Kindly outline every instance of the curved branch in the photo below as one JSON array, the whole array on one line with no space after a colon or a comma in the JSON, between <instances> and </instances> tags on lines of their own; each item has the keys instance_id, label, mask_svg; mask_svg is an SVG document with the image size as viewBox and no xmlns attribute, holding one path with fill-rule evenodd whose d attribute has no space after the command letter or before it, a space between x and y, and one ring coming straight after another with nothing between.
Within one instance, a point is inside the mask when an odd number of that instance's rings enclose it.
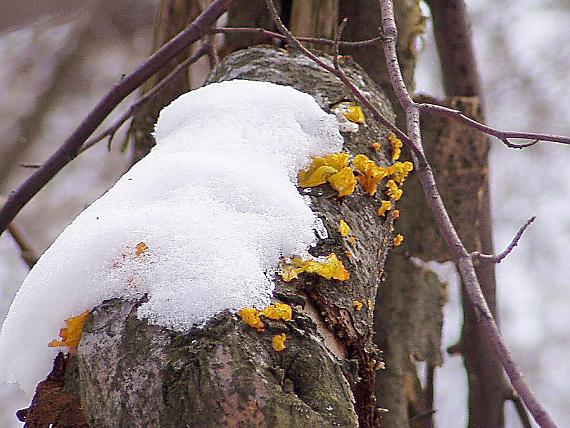
<instances>
[{"instance_id":1,"label":"curved branch","mask_svg":"<svg viewBox=\"0 0 570 428\"><path fill-rule=\"evenodd\" d=\"M85 151L107 137L109 137L109 149L114 135L123 124L138 111L140 107L148 101L152 99L166 87L171 83L192 64L205 55L210 53L212 46L208 43L202 46L190 57L185 60L181 63L165 77L144 96L134 103L109 127L102 132L85 143L79 151L79 154Z\"/></svg>"},{"instance_id":2,"label":"curved branch","mask_svg":"<svg viewBox=\"0 0 570 428\"><path fill-rule=\"evenodd\" d=\"M183 50L203 36L215 22L232 4L236 0L215 0L191 25L152 55L132 73L116 84L90 112L84 120L58 150L31 176L15 191L11 193L6 203L0 212L0 234L4 232L10 223L24 206L67 164L77 156L82 145L101 123L110 112L126 97Z\"/></svg>"},{"instance_id":3,"label":"curved branch","mask_svg":"<svg viewBox=\"0 0 570 428\"><path fill-rule=\"evenodd\" d=\"M424 159L414 159L417 166L417 173L427 200L436 222L454 258L464 282L465 289L471 303L479 318L479 326L493 347L515 390L530 412L537 423L543 428L557 427L551 417L538 401L530 389L512 355L507 347L485 300L474 268L472 258L465 248L456 231L451 221L441 198L431 169L427 163L423 164ZM397 32L391 0L380 0L384 52L391 80L394 89L406 114L408 133L414 144L423 153L419 119L420 111L419 107L411 98L404 83L399 66L396 51Z\"/></svg>"},{"instance_id":4,"label":"curved branch","mask_svg":"<svg viewBox=\"0 0 570 428\"><path fill-rule=\"evenodd\" d=\"M570 137L557 135L524 132L508 131L502 131L488 126L474 120L466 116L459 111L439 105L423 103L415 105L421 112L434 113L440 114L455 119L469 127L476 129L486 134L497 138L510 148L515 148L520 149L531 146L540 141L549 142L553 142L563 144L570 144ZM529 143L518 144L514 144L509 141L511 139L528 139L533 141Z\"/></svg>"},{"instance_id":5,"label":"curved branch","mask_svg":"<svg viewBox=\"0 0 570 428\"><path fill-rule=\"evenodd\" d=\"M281 34L258 27L224 27L226 28L212 29L211 33L232 34L259 34L281 40L285 41L289 40L286 35ZM357 41L339 41L339 46L349 48L361 48L373 46L381 41L381 37L376 37L367 40ZM299 41L317 45L334 46L335 40L323 38L301 37L295 37Z\"/></svg>"},{"instance_id":6,"label":"curved branch","mask_svg":"<svg viewBox=\"0 0 570 428\"><path fill-rule=\"evenodd\" d=\"M471 256L485 261L495 263L499 263L511 253L518 244L522 236L525 231L536 218L536 216L531 216L523 226L521 226L509 245L508 245L504 251L495 256L486 254L482 254L476 251L476 252L471 253Z\"/></svg>"}]
</instances>

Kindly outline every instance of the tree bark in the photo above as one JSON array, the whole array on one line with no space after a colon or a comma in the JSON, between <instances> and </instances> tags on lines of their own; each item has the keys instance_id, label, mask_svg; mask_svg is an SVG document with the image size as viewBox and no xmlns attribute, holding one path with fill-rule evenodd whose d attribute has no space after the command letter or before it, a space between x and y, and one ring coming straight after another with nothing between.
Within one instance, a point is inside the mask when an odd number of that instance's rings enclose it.
<instances>
[{"instance_id":1,"label":"tree bark","mask_svg":"<svg viewBox=\"0 0 570 428\"><path fill-rule=\"evenodd\" d=\"M374 198L364 194L359 187L353 195L341 198L327 185L305 192L311 200L311 207L322 221L326 230L317 247L310 249L313 255L337 254L352 276L345 283L310 275L288 283L276 279L275 299L293 305L293 320L289 322L269 322L265 332L257 332L228 311L218 314L203 327L183 333L152 325L136 317L137 302L114 300L104 302L93 310L86 325L76 357L70 358L66 366L64 392L73 394L80 402L83 415L90 426L105 427L133 426L189 427L240 426L281 427L315 426L378 427L380 415L375 404L375 372L381 366L379 353L373 343L374 304L377 290L384 272L384 264L392 239L393 221L377 215L380 196ZM311 94L325 111L338 101L353 99L349 91L338 81L297 52L263 48L252 48L231 54L216 68L209 82L237 79L261 80L287 85ZM386 141L387 130L372 121L355 132L346 134L344 150L354 155L364 153L384 167L389 164L391 149ZM356 84L371 95L372 101L388 118L394 119L388 100L359 67L347 59L341 65ZM286 350L277 353L271 346L273 336L280 333L287 334ZM340 235L338 227L341 218L348 223L356 240L354 245ZM372 148L372 142L382 142L384 150L377 152ZM355 300L364 303L361 310L355 309ZM35 401L41 401L42 391L38 390Z\"/></svg>"}]
</instances>

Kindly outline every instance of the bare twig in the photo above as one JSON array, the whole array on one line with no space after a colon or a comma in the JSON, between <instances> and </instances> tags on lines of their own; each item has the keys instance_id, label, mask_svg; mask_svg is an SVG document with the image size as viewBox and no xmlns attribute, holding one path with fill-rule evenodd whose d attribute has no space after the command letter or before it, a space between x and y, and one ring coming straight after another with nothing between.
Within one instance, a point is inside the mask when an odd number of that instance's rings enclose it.
<instances>
[{"instance_id":1,"label":"bare twig","mask_svg":"<svg viewBox=\"0 0 570 428\"><path fill-rule=\"evenodd\" d=\"M17 223L13 222L8 225L8 231L14 240L18 247L20 251L20 256L30 269L34 266L39 258L30 241L23 229L17 224ZM0 206L4 204L7 199L3 196L0 196Z\"/></svg>"},{"instance_id":2,"label":"bare twig","mask_svg":"<svg viewBox=\"0 0 570 428\"><path fill-rule=\"evenodd\" d=\"M341 69L335 69L334 66L324 61L302 45L298 39L287 29L281 20L274 4L272 0L265 0L271 16L280 32L284 35L289 43L318 65L338 78L349 89L368 111L372 114L375 119L391 131L414 152L416 150L410 138L380 113L362 92L355 86Z\"/></svg>"},{"instance_id":3,"label":"bare twig","mask_svg":"<svg viewBox=\"0 0 570 428\"><path fill-rule=\"evenodd\" d=\"M482 254L476 251L471 253L471 256L485 261L495 263L499 263L510 254L513 250L518 244L522 236L525 231L536 218L537 217L533 216L527 220L525 224L521 226L514 237L511 242L504 251L495 256L493 255Z\"/></svg>"},{"instance_id":4,"label":"bare twig","mask_svg":"<svg viewBox=\"0 0 570 428\"><path fill-rule=\"evenodd\" d=\"M214 0L206 10L187 28L163 46L152 55L132 73L117 83L89 113L83 121L57 151L31 176L15 191L11 193L6 203L0 212L0 234L4 232L10 223L30 199L34 196L66 165L77 156L82 145L108 115L123 99L137 88L167 63L190 45L202 37L221 15L232 5L235 0Z\"/></svg>"},{"instance_id":5,"label":"bare twig","mask_svg":"<svg viewBox=\"0 0 570 428\"><path fill-rule=\"evenodd\" d=\"M523 428L532 428L532 424L529 416L524 405L519 396L515 395L509 398L513 403L518 416L520 421Z\"/></svg>"},{"instance_id":6,"label":"bare twig","mask_svg":"<svg viewBox=\"0 0 570 428\"><path fill-rule=\"evenodd\" d=\"M144 96L134 103L109 127L96 136L86 142L78 152L81 153L88 149L107 137L109 138L109 149L112 140L118 129L131 117L138 111L140 107L160 93L163 89L176 80L179 75L184 72L188 67L210 51L209 42L198 49L194 54L181 63L165 77Z\"/></svg>"},{"instance_id":7,"label":"bare twig","mask_svg":"<svg viewBox=\"0 0 570 428\"><path fill-rule=\"evenodd\" d=\"M208 49L208 56L210 64L210 69L212 69L217 65L219 64L220 60L214 41L214 37L210 36L207 41L205 45Z\"/></svg>"},{"instance_id":8,"label":"bare twig","mask_svg":"<svg viewBox=\"0 0 570 428\"><path fill-rule=\"evenodd\" d=\"M19 163L18 166L23 168L36 169L40 168L43 165L40 163Z\"/></svg>"},{"instance_id":9,"label":"bare twig","mask_svg":"<svg viewBox=\"0 0 570 428\"><path fill-rule=\"evenodd\" d=\"M445 240L453 256L463 280L466 292L475 311L478 315L480 328L494 348L497 356L509 378L515 390L531 413L538 424L542 427L556 427L551 417L534 396L512 356L504 341L482 293L475 271L472 258L465 248L456 231L451 221L438 191L432 171L424 156L415 156L418 150L423 155L419 120L420 112L418 105L413 102L405 86L399 67L396 50L397 31L392 4L392 0L379 0L380 4L382 25L383 46L390 78L395 92L405 112L408 134L417 150L413 156L418 176L426 197L427 202L431 209L442 236Z\"/></svg>"},{"instance_id":10,"label":"bare twig","mask_svg":"<svg viewBox=\"0 0 570 428\"><path fill-rule=\"evenodd\" d=\"M263 28L255 27L257 28L249 27L227 27L225 28L220 28L209 30L214 33L231 34L259 34L281 40L288 41L288 39L286 35L270 31ZM349 48L363 48L375 45L381 41L381 37L377 37L371 39L360 41L339 41L339 46ZM310 43L315 45L334 46L335 41L324 38L298 37L296 39L301 42Z\"/></svg>"},{"instance_id":11,"label":"bare twig","mask_svg":"<svg viewBox=\"0 0 570 428\"><path fill-rule=\"evenodd\" d=\"M339 45L342 34L347 24L348 20L347 18L344 18L338 28L333 47L333 64L335 69L339 71L338 59L340 46Z\"/></svg>"},{"instance_id":12,"label":"bare twig","mask_svg":"<svg viewBox=\"0 0 570 428\"><path fill-rule=\"evenodd\" d=\"M421 112L441 114L459 121L467 126L478 130L486 134L497 138L510 148L517 148L519 149L531 146L541 141L546 142L552 142L564 144L570 144L570 137L557 135L522 132L508 131L502 131L488 126L474 120L464 115L460 111L437 105L436 104L416 104L416 106ZM511 139L523 139L534 140L529 143L518 144L514 144L509 141Z\"/></svg>"},{"instance_id":13,"label":"bare twig","mask_svg":"<svg viewBox=\"0 0 570 428\"><path fill-rule=\"evenodd\" d=\"M22 228L15 222L11 222L8 227L8 231L18 246L20 250L20 256L28 266L31 270L36 263L39 258L31 243L29 239Z\"/></svg>"}]
</instances>

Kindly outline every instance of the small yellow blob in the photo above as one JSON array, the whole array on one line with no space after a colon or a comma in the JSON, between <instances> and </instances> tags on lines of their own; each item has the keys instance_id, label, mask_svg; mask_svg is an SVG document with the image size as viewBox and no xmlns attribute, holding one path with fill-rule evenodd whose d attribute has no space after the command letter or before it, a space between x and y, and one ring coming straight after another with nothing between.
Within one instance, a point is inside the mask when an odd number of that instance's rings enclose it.
<instances>
[{"instance_id":1,"label":"small yellow blob","mask_svg":"<svg viewBox=\"0 0 570 428\"><path fill-rule=\"evenodd\" d=\"M89 311L85 311L79 315L69 318L65 320L66 327L60 329L59 335L62 340L53 340L49 342L48 347L68 347L71 354L75 354L77 350L83 331L85 323L90 313Z\"/></svg>"},{"instance_id":2,"label":"small yellow blob","mask_svg":"<svg viewBox=\"0 0 570 428\"><path fill-rule=\"evenodd\" d=\"M401 149L403 145L402 141L396 137L396 135L392 133L388 137L389 140L392 146L393 153L391 158L395 161L399 159L401 155Z\"/></svg>"},{"instance_id":3,"label":"small yellow blob","mask_svg":"<svg viewBox=\"0 0 570 428\"><path fill-rule=\"evenodd\" d=\"M382 200L381 206L378 210L378 215L381 216L385 216L387 211L388 211L392 208L392 204L391 201L386 200Z\"/></svg>"},{"instance_id":4,"label":"small yellow blob","mask_svg":"<svg viewBox=\"0 0 570 428\"><path fill-rule=\"evenodd\" d=\"M397 209L393 211L393 218L394 220L398 219L400 215L400 211Z\"/></svg>"},{"instance_id":5,"label":"small yellow blob","mask_svg":"<svg viewBox=\"0 0 570 428\"><path fill-rule=\"evenodd\" d=\"M354 258L354 254L349 250L345 250L344 253L349 259L350 259Z\"/></svg>"},{"instance_id":6,"label":"small yellow blob","mask_svg":"<svg viewBox=\"0 0 570 428\"><path fill-rule=\"evenodd\" d=\"M357 178L365 192L372 196L374 196L377 190L377 186L380 181L388 175L388 169L377 165L365 155L359 154L354 159L352 163L355 169L361 174Z\"/></svg>"},{"instance_id":7,"label":"small yellow blob","mask_svg":"<svg viewBox=\"0 0 570 428\"><path fill-rule=\"evenodd\" d=\"M379 151L381 148L381 144L377 142L376 142L372 144L373 149L377 151Z\"/></svg>"},{"instance_id":8,"label":"small yellow blob","mask_svg":"<svg viewBox=\"0 0 570 428\"><path fill-rule=\"evenodd\" d=\"M394 238L393 242L393 246L395 247L400 246L404 239L403 235L399 234Z\"/></svg>"},{"instance_id":9,"label":"small yellow blob","mask_svg":"<svg viewBox=\"0 0 570 428\"><path fill-rule=\"evenodd\" d=\"M284 334L278 334L273 337L272 344L274 350L278 352L280 352L286 349L285 341L286 339L286 335Z\"/></svg>"},{"instance_id":10,"label":"small yellow blob","mask_svg":"<svg viewBox=\"0 0 570 428\"><path fill-rule=\"evenodd\" d=\"M341 261L337 257L335 253L331 253L324 262L313 260L303 260L297 257L291 261L291 265L287 265L282 268L280 275L285 282L287 282L297 278L300 273L304 272L316 274L327 279L336 279L342 281L348 280L350 276L349 272L345 268Z\"/></svg>"},{"instance_id":11,"label":"small yellow blob","mask_svg":"<svg viewBox=\"0 0 570 428\"><path fill-rule=\"evenodd\" d=\"M137 257L143 254L148 251L149 248L145 242L141 242L137 244L136 249L136 255Z\"/></svg>"},{"instance_id":12,"label":"small yellow blob","mask_svg":"<svg viewBox=\"0 0 570 428\"><path fill-rule=\"evenodd\" d=\"M282 303L275 303L274 305L270 305L262 310L260 314L272 320L277 320L290 321L292 318L292 309L290 305Z\"/></svg>"},{"instance_id":13,"label":"small yellow blob","mask_svg":"<svg viewBox=\"0 0 570 428\"><path fill-rule=\"evenodd\" d=\"M305 170L300 171L298 178L299 185L303 188L314 187L328 182L333 188L339 192L339 196L346 196L352 194L356 185L356 179L352 170L348 165L350 155L347 153L334 153L325 157L315 157L312 161L310 166Z\"/></svg>"},{"instance_id":14,"label":"small yellow blob","mask_svg":"<svg viewBox=\"0 0 570 428\"><path fill-rule=\"evenodd\" d=\"M239 309L238 314L243 322L260 332L265 330L265 326L260 318L260 312L255 308L244 308L240 310Z\"/></svg>"},{"instance_id":15,"label":"small yellow blob","mask_svg":"<svg viewBox=\"0 0 570 428\"><path fill-rule=\"evenodd\" d=\"M347 237L350 233L350 229L349 225L343 220L340 220L339 227L339 231L342 237Z\"/></svg>"},{"instance_id":16,"label":"small yellow blob","mask_svg":"<svg viewBox=\"0 0 570 428\"><path fill-rule=\"evenodd\" d=\"M351 245L355 245L357 241L356 237L352 236L350 236L348 240L348 241Z\"/></svg>"},{"instance_id":17,"label":"small yellow blob","mask_svg":"<svg viewBox=\"0 0 570 428\"><path fill-rule=\"evenodd\" d=\"M343 113L346 118L350 121L359 124L364 124L365 122L365 116L363 111L361 107L356 105L351 105L353 106L348 106Z\"/></svg>"},{"instance_id":18,"label":"small yellow blob","mask_svg":"<svg viewBox=\"0 0 570 428\"><path fill-rule=\"evenodd\" d=\"M413 165L410 161L402 162L397 161L392 166L388 167L388 173L391 177L398 185L402 185L409 174L413 169Z\"/></svg>"},{"instance_id":19,"label":"small yellow blob","mask_svg":"<svg viewBox=\"0 0 570 428\"><path fill-rule=\"evenodd\" d=\"M354 300L353 305L356 311L360 311L363 307L363 303L357 300Z\"/></svg>"},{"instance_id":20,"label":"small yellow blob","mask_svg":"<svg viewBox=\"0 0 570 428\"><path fill-rule=\"evenodd\" d=\"M311 163L307 169L300 171L298 179L299 181L299 185L304 188L309 187L314 187L326 183L329 177L340 172L343 168L348 166L349 159L350 155L347 153L334 153L325 157L316 157L312 159Z\"/></svg>"},{"instance_id":21,"label":"small yellow blob","mask_svg":"<svg viewBox=\"0 0 570 428\"><path fill-rule=\"evenodd\" d=\"M398 187L394 180L389 180L386 185L388 189L388 195L396 200L399 200L403 194L403 193L402 189L398 188Z\"/></svg>"},{"instance_id":22,"label":"small yellow blob","mask_svg":"<svg viewBox=\"0 0 570 428\"><path fill-rule=\"evenodd\" d=\"M358 124L365 124L365 116L362 108L358 106L356 102L352 101L343 101L336 104L332 107L333 112L338 116L342 115L349 121Z\"/></svg>"},{"instance_id":23,"label":"small yellow blob","mask_svg":"<svg viewBox=\"0 0 570 428\"><path fill-rule=\"evenodd\" d=\"M340 172L329 177L328 181L332 188L338 192L338 196L341 197L350 195L354 192L357 182L353 172L352 168L348 167L344 167Z\"/></svg>"}]
</instances>

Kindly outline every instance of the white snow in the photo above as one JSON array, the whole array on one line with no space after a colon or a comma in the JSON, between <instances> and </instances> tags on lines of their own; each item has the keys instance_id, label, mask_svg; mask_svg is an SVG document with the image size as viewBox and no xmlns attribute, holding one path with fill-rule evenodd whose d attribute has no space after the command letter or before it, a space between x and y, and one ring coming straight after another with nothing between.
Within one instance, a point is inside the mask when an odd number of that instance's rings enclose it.
<instances>
[{"instance_id":1,"label":"white snow","mask_svg":"<svg viewBox=\"0 0 570 428\"><path fill-rule=\"evenodd\" d=\"M0 380L16 382L29 393L50 371L53 358L59 349L47 347L50 340L57 338L65 319L90 309L112 297L135 298L147 293L150 300L139 308L139 316L159 325L184 331L225 309L235 310L247 306L262 306L268 303L273 289L272 277L282 256L303 255L315 242L315 216L295 186L297 172L314 156L340 151L343 143L336 118L320 109L312 97L288 87L268 83L235 80L205 87L182 96L162 111L155 132L157 146L118 181L114 187L76 218L45 253L24 281L11 307L0 335ZM147 243L148 251L137 257L135 248L139 242Z\"/></svg>"}]
</instances>

